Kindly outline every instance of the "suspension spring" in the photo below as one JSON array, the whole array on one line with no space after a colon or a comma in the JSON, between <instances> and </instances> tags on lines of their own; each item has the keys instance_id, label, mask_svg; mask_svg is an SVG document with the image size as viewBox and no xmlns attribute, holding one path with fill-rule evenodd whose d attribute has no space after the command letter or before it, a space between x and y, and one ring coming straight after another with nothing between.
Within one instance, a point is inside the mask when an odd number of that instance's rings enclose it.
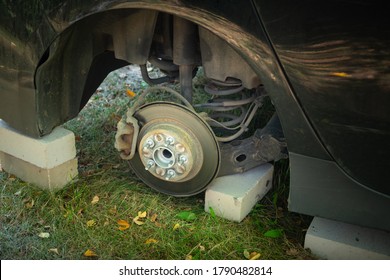
<instances>
[{"instance_id":1,"label":"suspension spring","mask_svg":"<svg viewBox=\"0 0 390 280\"><path fill-rule=\"evenodd\" d=\"M229 78L225 81L220 81L211 79L205 86L205 91L212 96L208 103L194 105L196 107L204 109L208 109L209 113L206 119L210 126L218 130L223 130L231 135L218 137L217 140L221 142L229 142L234 140L244 133L247 129L257 110L262 104L262 100L265 94L262 87L258 87L255 92L246 93L240 80L232 78Z\"/></svg>"}]
</instances>

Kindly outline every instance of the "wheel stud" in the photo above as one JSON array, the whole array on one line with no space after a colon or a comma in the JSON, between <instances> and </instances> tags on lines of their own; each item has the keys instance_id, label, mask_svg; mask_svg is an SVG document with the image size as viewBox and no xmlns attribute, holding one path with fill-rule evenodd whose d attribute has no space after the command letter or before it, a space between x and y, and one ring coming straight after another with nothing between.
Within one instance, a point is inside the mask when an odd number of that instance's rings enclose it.
<instances>
[{"instance_id":1,"label":"wheel stud","mask_svg":"<svg viewBox=\"0 0 390 280\"><path fill-rule=\"evenodd\" d=\"M170 136L169 135L166 139L165 143L168 145L173 145L175 141L176 140L172 137Z\"/></svg>"},{"instance_id":2,"label":"wheel stud","mask_svg":"<svg viewBox=\"0 0 390 280\"><path fill-rule=\"evenodd\" d=\"M178 162L183 165L183 164L187 162L188 159L187 158L185 155L180 155Z\"/></svg>"},{"instance_id":3,"label":"wheel stud","mask_svg":"<svg viewBox=\"0 0 390 280\"><path fill-rule=\"evenodd\" d=\"M154 166L155 166L155 162L153 160L149 160L146 167L145 166L145 170L148 170Z\"/></svg>"},{"instance_id":4,"label":"wheel stud","mask_svg":"<svg viewBox=\"0 0 390 280\"><path fill-rule=\"evenodd\" d=\"M149 148L153 148L155 144L153 140L149 138L149 140L148 138L145 144L145 147Z\"/></svg>"},{"instance_id":5,"label":"wheel stud","mask_svg":"<svg viewBox=\"0 0 390 280\"><path fill-rule=\"evenodd\" d=\"M174 177L176 174L176 173L173 169L169 169L167 172L167 177L166 175L165 180L167 180L167 181Z\"/></svg>"}]
</instances>

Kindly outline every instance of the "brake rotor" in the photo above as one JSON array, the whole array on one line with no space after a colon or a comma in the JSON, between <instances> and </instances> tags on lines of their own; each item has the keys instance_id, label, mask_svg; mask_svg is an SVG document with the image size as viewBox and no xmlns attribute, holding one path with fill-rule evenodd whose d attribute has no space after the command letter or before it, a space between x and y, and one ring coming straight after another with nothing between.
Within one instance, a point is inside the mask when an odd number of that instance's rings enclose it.
<instances>
[{"instance_id":1,"label":"brake rotor","mask_svg":"<svg viewBox=\"0 0 390 280\"><path fill-rule=\"evenodd\" d=\"M163 102L154 102L141 107L133 114L140 124L140 130L137 142L137 151L135 155L129 162L134 171L147 185L160 192L175 196L190 196L204 191L209 183L216 177L220 164L220 152L218 143L211 129L205 121L193 111L184 106L175 103Z\"/></svg>"}]
</instances>

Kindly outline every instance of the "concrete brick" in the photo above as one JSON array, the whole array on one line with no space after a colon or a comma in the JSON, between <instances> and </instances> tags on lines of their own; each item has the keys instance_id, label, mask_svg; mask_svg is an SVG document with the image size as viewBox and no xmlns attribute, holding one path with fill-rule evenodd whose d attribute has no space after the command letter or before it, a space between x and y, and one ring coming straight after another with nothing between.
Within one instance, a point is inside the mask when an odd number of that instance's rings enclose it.
<instances>
[{"instance_id":1,"label":"concrete brick","mask_svg":"<svg viewBox=\"0 0 390 280\"><path fill-rule=\"evenodd\" d=\"M52 168L42 168L8 154L0 152L0 161L2 169L7 172L14 175L22 180L36 185L42 188L47 190L54 191L60 189L66 185L74 179L78 174L77 163L77 159L75 158L72 159Z\"/></svg>"},{"instance_id":2,"label":"concrete brick","mask_svg":"<svg viewBox=\"0 0 390 280\"><path fill-rule=\"evenodd\" d=\"M60 127L55 128L52 133L39 139L32 138L21 134L11 128L4 122L0 119L0 151L30 163L41 168L50 169L75 158L76 154L75 145L75 138L73 132Z\"/></svg>"},{"instance_id":3,"label":"concrete brick","mask_svg":"<svg viewBox=\"0 0 390 280\"><path fill-rule=\"evenodd\" d=\"M315 217L312 222L307 232L305 239L305 248L309 248L314 255L322 259L341 260L370 260L390 259L390 233L388 232L377 230L326 219L317 217Z\"/></svg>"},{"instance_id":4,"label":"concrete brick","mask_svg":"<svg viewBox=\"0 0 390 280\"><path fill-rule=\"evenodd\" d=\"M268 192L272 185L273 169L273 165L269 164L264 164L241 174L228 175L216 178L209 186L205 194L205 211L210 213L210 208L211 206L216 215L232 221L240 222L249 214L255 204Z\"/></svg>"}]
</instances>

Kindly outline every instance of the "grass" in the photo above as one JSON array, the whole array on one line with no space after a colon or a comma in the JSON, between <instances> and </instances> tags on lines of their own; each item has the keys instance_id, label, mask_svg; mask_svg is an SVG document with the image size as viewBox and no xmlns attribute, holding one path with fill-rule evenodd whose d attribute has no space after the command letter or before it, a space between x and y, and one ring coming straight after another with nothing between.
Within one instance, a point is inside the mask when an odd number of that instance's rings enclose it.
<instances>
[{"instance_id":1,"label":"grass","mask_svg":"<svg viewBox=\"0 0 390 280\"><path fill-rule=\"evenodd\" d=\"M241 223L230 222L204 211L204 193L188 198L175 198L158 193L146 186L134 175L125 161L121 160L113 145L117 121L132 101L120 90L115 89L125 87L132 82L133 77L124 77L113 73L102 87L76 119L67 123L66 127L75 133L77 152L79 163L79 176L76 180L63 189L55 193L42 190L11 175L0 171L0 259L182 259L247 259L248 255L260 253L260 259L309 259L313 258L302 246L305 230L308 225L308 217L292 213L287 211L288 179L288 159L275 164L274 188L261 200ZM146 211L146 217L137 219L144 223L138 226L133 220L139 213ZM129 229L119 230L118 220L125 220L129 225ZM193 219L182 218L183 213L190 212ZM274 237L264 236L268 232L277 233ZM86 250L91 250L94 254L85 257ZM146 85L138 82L136 90Z\"/></svg>"}]
</instances>

